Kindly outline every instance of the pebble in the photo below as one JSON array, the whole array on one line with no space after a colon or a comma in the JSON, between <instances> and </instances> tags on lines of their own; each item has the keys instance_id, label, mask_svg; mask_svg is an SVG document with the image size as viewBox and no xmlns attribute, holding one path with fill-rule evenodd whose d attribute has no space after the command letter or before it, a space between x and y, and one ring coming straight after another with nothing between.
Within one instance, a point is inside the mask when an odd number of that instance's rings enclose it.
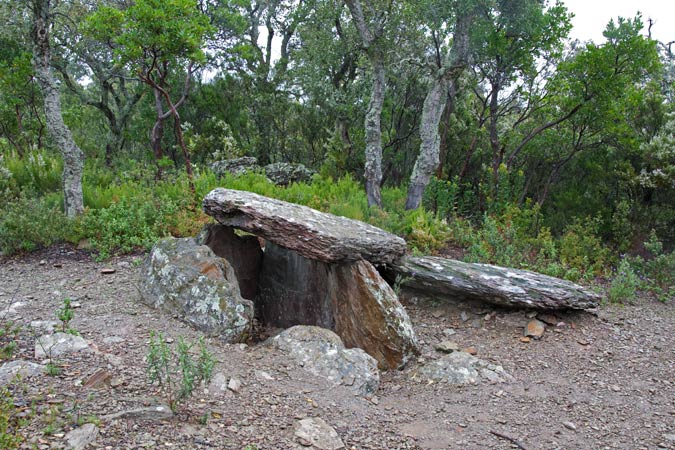
<instances>
[{"instance_id":1,"label":"pebble","mask_svg":"<svg viewBox=\"0 0 675 450\"><path fill-rule=\"evenodd\" d=\"M450 353L455 351L459 351L459 346L456 342L448 341L443 341L435 345L435 349L438 351L446 353Z\"/></svg>"},{"instance_id":2,"label":"pebble","mask_svg":"<svg viewBox=\"0 0 675 450\"><path fill-rule=\"evenodd\" d=\"M538 320L534 319L529 322L526 326L524 332L524 336L529 337L536 339L541 339L545 331L545 324Z\"/></svg>"},{"instance_id":3,"label":"pebble","mask_svg":"<svg viewBox=\"0 0 675 450\"><path fill-rule=\"evenodd\" d=\"M455 330L451 328L447 328L443 330L443 334L448 337L450 337L456 334L456 330Z\"/></svg>"},{"instance_id":4,"label":"pebble","mask_svg":"<svg viewBox=\"0 0 675 450\"><path fill-rule=\"evenodd\" d=\"M227 388L236 393L237 392L241 389L242 385L241 381L236 378L231 378L228 383L228 384Z\"/></svg>"},{"instance_id":5,"label":"pebble","mask_svg":"<svg viewBox=\"0 0 675 450\"><path fill-rule=\"evenodd\" d=\"M567 421L561 423L567 428L573 431L576 431L577 427L576 426L573 422Z\"/></svg>"}]
</instances>

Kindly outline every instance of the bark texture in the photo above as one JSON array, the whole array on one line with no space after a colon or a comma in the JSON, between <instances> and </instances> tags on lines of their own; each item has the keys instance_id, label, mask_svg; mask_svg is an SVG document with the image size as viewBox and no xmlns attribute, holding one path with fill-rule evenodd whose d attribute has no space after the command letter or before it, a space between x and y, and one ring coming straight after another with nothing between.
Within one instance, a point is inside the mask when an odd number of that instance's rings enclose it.
<instances>
[{"instance_id":1,"label":"bark texture","mask_svg":"<svg viewBox=\"0 0 675 450\"><path fill-rule=\"evenodd\" d=\"M33 60L35 75L44 97L44 109L48 131L54 143L59 149L63 157L64 165L62 178L64 194L64 210L67 216L72 218L83 212L84 208L83 202L82 179L84 164L84 154L75 142L69 129L64 123L61 112L60 93L58 84L53 74L50 63L51 59L49 36L49 29L51 25L50 4L49 0L36 0L32 2L33 14L33 27L32 31L33 49Z\"/></svg>"},{"instance_id":2,"label":"bark texture","mask_svg":"<svg viewBox=\"0 0 675 450\"><path fill-rule=\"evenodd\" d=\"M424 191L430 180L436 171L440 163L440 141L439 126L448 97L450 83L456 83L457 79L467 64L469 51L469 30L473 16L471 12L467 12L458 17L453 38L453 46L446 59L438 70L433 74L429 90L424 101L420 127L420 152L412 173L406 203L406 209L416 209L421 203Z\"/></svg>"},{"instance_id":3,"label":"bark texture","mask_svg":"<svg viewBox=\"0 0 675 450\"><path fill-rule=\"evenodd\" d=\"M385 18L381 16L374 18L372 25L367 23L360 0L345 0L349 9L371 64L372 80L371 97L365 119L365 177L368 206L382 206L380 187L382 178L382 148L381 115L383 107L386 86L385 81L385 71L384 54L380 47ZM372 5L368 4L369 10L373 10Z\"/></svg>"}]
</instances>

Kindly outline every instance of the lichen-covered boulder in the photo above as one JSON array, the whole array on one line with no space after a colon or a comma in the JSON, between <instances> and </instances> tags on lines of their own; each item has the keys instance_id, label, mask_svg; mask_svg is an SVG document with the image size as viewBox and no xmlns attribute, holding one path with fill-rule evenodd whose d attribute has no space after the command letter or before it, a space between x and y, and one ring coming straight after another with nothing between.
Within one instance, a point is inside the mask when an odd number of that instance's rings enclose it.
<instances>
[{"instance_id":1,"label":"lichen-covered boulder","mask_svg":"<svg viewBox=\"0 0 675 450\"><path fill-rule=\"evenodd\" d=\"M381 276L372 264L363 260L358 262L331 265L329 270L328 285L328 294L334 309L335 330L347 347L360 347L378 361L380 369L386 370L402 368L413 356L419 353L418 346L412 324L406 311L399 301L397 295Z\"/></svg>"},{"instance_id":2,"label":"lichen-covered boulder","mask_svg":"<svg viewBox=\"0 0 675 450\"><path fill-rule=\"evenodd\" d=\"M586 309L598 307L601 296L574 283L534 272L485 264L473 264L440 257L426 256L421 257L405 256L388 269L387 276L392 280L398 277L403 287L429 294L435 297L445 297L456 300L470 300L510 307L520 307L544 310L569 309Z\"/></svg>"},{"instance_id":3,"label":"lichen-covered boulder","mask_svg":"<svg viewBox=\"0 0 675 450\"><path fill-rule=\"evenodd\" d=\"M281 186L286 186L292 183L302 182L307 183L311 181L314 173L308 169L303 164L295 163L287 163L281 162L266 165L264 168L267 178L274 183Z\"/></svg>"},{"instance_id":4,"label":"lichen-covered boulder","mask_svg":"<svg viewBox=\"0 0 675 450\"><path fill-rule=\"evenodd\" d=\"M256 158L254 157L242 157L214 162L211 166L212 171L219 177L223 177L227 174L238 176L250 171L255 171L261 169Z\"/></svg>"},{"instance_id":5,"label":"lichen-covered boulder","mask_svg":"<svg viewBox=\"0 0 675 450\"><path fill-rule=\"evenodd\" d=\"M140 284L141 299L147 305L164 310L209 335L218 337L226 342L237 342L245 340L250 332L253 315L253 303L241 297L234 270L227 260L216 256L207 245L198 245L194 238L167 238L156 243L142 268Z\"/></svg>"},{"instance_id":6,"label":"lichen-covered boulder","mask_svg":"<svg viewBox=\"0 0 675 450\"><path fill-rule=\"evenodd\" d=\"M373 393L378 389L380 380L376 360L361 349L346 349L340 337L331 331L326 329L314 326L294 326L269 339L267 343L273 347L282 351L292 358L306 370L335 384L349 386L361 395L367 396Z\"/></svg>"},{"instance_id":7,"label":"lichen-covered boulder","mask_svg":"<svg viewBox=\"0 0 675 450\"><path fill-rule=\"evenodd\" d=\"M419 374L428 379L439 382L444 382L453 385L475 384L480 382L499 383L513 381L513 377L506 373L503 367L489 363L470 354L465 352L454 352L439 359L429 363L424 366L419 370Z\"/></svg>"}]
</instances>

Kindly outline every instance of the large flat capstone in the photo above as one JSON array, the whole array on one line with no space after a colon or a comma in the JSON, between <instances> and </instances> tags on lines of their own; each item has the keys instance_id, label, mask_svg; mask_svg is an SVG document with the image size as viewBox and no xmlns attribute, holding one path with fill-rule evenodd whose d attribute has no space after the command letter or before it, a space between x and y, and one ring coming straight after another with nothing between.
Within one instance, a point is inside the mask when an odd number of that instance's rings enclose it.
<instances>
[{"instance_id":1,"label":"large flat capstone","mask_svg":"<svg viewBox=\"0 0 675 450\"><path fill-rule=\"evenodd\" d=\"M269 198L248 192L221 188L217 188L209 193L203 201L203 210L224 225L234 227L254 234L298 253L307 258L328 263L352 261L364 259L376 264L390 264L396 261L405 253L406 245L403 239L366 223L322 212L303 206Z\"/></svg>"},{"instance_id":2,"label":"large flat capstone","mask_svg":"<svg viewBox=\"0 0 675 450\"><path fill-rule=\"evenodd\" d=\"M398 278L400 284L404 287L428 293L435 296L444 296L459 300L472 300L506 306L547 310L566 309L585 309L597 307L600 300L599 295L572 282L528 271L483 264L474 264L438 257L404 257L389 272L390 278Z\"/></svg>"}]
</instances>

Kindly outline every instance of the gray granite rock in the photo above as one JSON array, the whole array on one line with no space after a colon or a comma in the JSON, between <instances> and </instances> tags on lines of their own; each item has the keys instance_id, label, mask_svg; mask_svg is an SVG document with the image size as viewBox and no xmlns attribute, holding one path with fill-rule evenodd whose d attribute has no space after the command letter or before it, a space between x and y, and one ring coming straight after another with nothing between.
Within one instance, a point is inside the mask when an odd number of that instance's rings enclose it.
<instances>
[{"instance_id":1,"label":"gray granite rock","mask_svg":"<svg viewBox=\"0 0 675 450\"><path fill-rule=\"evenodd\" d=\"M349 386L361 395L369 395L376 391L379 385L379 373L376 360L361 349L345 349L341 339L336 334L329 330L313 326L294 326L269 339L267 344L282 351L311 373L324 378L333 383Z\"/></svg>"},{"instance_id":2,"label":"gray granite rock","mask_svg":"<svg viewBox=\"0 0 675 450\"><path fill-rule=\"evenodd\" d=\"M3 387L10 383L18 377L22 380L36 376L42 375L46 372L46 368L44 365L22 360L14 360L0 365L0 387Z\"/></svg>"},{"instance_id":3,"label":"gray granite rock","mask_svg":"<svg viewBox=\"0 0 675 450\"><path fill-rule=\"evenodd\" d=\"M265 173L268 179L274 183L281 186L286 186L292 183L302 182L307 183L311 181L314 173L308 169L303 164L295 163L287 163L282 162L265 165L264 169Z\"/></svg>"},{"instance_id":4,"label":"gray granite rock","mask_svg":"<svg viewBox=\"0 0 675 450\"><path fill-rule=\"evenodd\" d=\"M34 352L35 351L35 359L54 358L70 353L85 351L91 351L89 344L85 339L79 336L61 332L58 332L53 334L43 335L36 340Z\"/></svg>"},{"instance_id":5,"label":"gray granite rock","mask_svg":"<svg viewBox=\"0 0 675 450\"><path fill-rule=\"evenodd\" d=\"M457 385L472 384L482 382L489 382L494 383L511 381L514 379L500 366L489 363L465 352L453 352L437 360L428 363L419 370L419 374L428 379L439 382L444 382L453 385Z\"/></svg>"},{"instance_id":6,"label":"gray granite rock","mask_svg":"<svg viewBox=\"0 0 675 450\"><path fill-rule=\"evenodd\" d=\"M216 175L222 177L228 174L235 175L235 176L243 174L250 171L255 171L261 169L256 158L254 157L241 157L232 159L214 162L210 167Z\"/></svg>"},{"instance_id":7,"label":"gray granite rock","mask_svg":"<svg viewBox=\"0 0 675 450\"><path fill-rule=\"evenodd\" d=\"M250 332L253 315L253 303L241 297L234 270L227 260L216 256L210 248L204 245L198 245L193 238L167 238L156 243L142 268L140 284L141 299L147 305L164 310L179 317L183 321L211 336L217 337L226 342L237 342L245 340Z\"/></svg>"}]
</instances>

